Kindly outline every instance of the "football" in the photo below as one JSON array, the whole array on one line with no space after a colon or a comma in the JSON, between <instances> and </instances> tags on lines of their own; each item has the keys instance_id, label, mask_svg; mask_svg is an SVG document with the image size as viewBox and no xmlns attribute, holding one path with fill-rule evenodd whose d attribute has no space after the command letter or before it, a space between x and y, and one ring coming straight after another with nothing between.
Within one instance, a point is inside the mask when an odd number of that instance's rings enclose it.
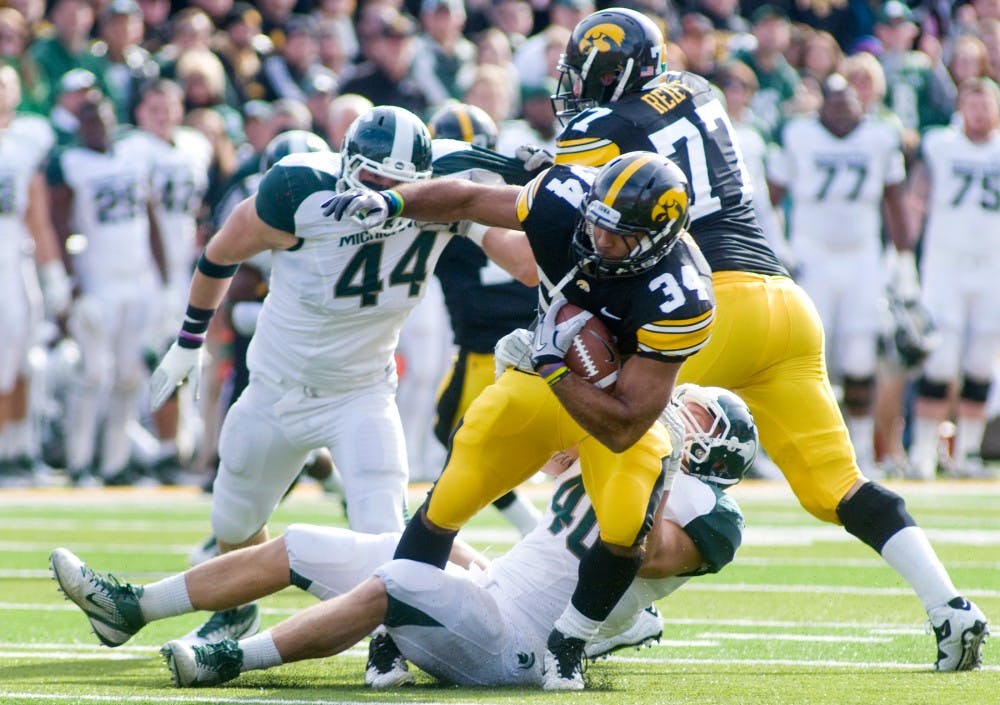
<instances>
[{"instance_id":1,"label":"football","mask_svg":"<svg viewBox=\"0 0 1000 705\"><path fill-rule=\"evenodd\" d=\"M586 381L602 389L608 390L612 389L617 379L621 365L620 357L614 337L608 327L595 315L586 324L573 340L564 358L568 369ZM580 307L567 302L558 313L556 321L560 322L572 317L584 310Z\"/></svg>"}]
</instances>

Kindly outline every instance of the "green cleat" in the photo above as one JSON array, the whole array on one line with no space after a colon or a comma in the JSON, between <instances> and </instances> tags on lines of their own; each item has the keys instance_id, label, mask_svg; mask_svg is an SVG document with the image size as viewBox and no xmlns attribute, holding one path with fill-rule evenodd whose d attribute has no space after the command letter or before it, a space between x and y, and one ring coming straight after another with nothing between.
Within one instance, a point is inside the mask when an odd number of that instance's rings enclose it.
<instances>
[{"instance_id":1,"label":"green cleat","mask_svg":"<svg viewBox=\"0 0 1000 705\"><path fill-rule=\"evenodd\" d=\"M56 548L50 556L50 568L64 595L73 602L86 614L97 637L105 646L115 647L125 643L146 624L139 605L139 599L143 592L143 588L124 583L111 574L101 574L91 569L69 550L64 548Z\"/></svg>"},{"instance_id":2,"label":"green cleat","mask_svg":"<svg viewBox=\"0 0 1000 705\"><path fill-rule=\"evenodd\" d=\"M217 685L234 679L242 672L243 654L236 641L228 639L220 642L193 646L181 640L175 640L167 643L160 650L171 673L173 682L176 687L203 687Z\"/></svg>"}]
</instances>

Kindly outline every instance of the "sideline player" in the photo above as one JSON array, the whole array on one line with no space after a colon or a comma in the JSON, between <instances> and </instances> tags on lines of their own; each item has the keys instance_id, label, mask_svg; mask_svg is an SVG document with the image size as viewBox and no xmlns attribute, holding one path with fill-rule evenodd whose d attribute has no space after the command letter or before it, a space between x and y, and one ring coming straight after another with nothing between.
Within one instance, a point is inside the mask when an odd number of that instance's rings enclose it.
<instances>
[{"instance_id":1,"label":"sideline player","mask_svg":"<svg viewBox=\"0 0 1000 705\"><path fill-rule=\"evenodd\" d=\"M922 165L920 177L929 181L929 205L922 265L924 280L923 302L939 331L940 343L925 360L918 388L911 461L920 478L932 480L937 469L940 424L949 415L948 385L960 378L954 459L943 459L946 472L958 476L987 476L979 455L986 421L985 410L993 367L1000 344L1000 288L996 279L1000 268L997 236L1000 231L1000 96L995 85L987 79L970 79L959 86L957 125L932 129L924 136L921 149Z\"/></svg>"},{"instance_id":2,"label":"sideline player","mask_svg":"<svg viewBox=\"0 0 1000 705\"><path fill-rule=\"evenodd\" d=\"M472 685L539 685L542 681L541 658L548 630L574 587L582 550L594 541L596 517L582 485L579 462L557 476L548 510L537 527L506 554L490 563L457 540L446 572L416 561L391 561L399 533L373 535L299 524L271 542L231 553L152 584L138 587L91 569L65 548L56 549L50 558L53 572L65 594L85 612L98 638L107 646L120 646L151 621L203 609L221 609L295 585L328 602L306 610L252 638L193 647L175 640L162 648L177 686L208 686L230 680L242 672L343 651L383 621L408 658L433 675L450 682ZM679 388L672 405L678 441L670 462L682 468L650 533L650 547L640 573L586 652L590 658L660 638L662 623L649 602L665 597L693 576L717 572L731 561L740 544L743 521L736 503L723 492L743 477L755 457L757 439L752 417L740 399L728 391L686 385Z\"/></svg>"},{"instance_id":3,"label":"sideline player","mask_svg":"<svg viewBox=\"0 0 1000 705\"><path fill-rule=\"evenodd\" d=\"M594 504L601 536L582 557L576 591L552 630L544 658L545 690L582 690L583 644L593 636L637 573L650 517L672 478L664 472L671 441L657 419L670 398L681 363L705 345L715 315L710 273L697 247L686 233L689 192L686 177L671 161L648 151L622 155L600 170L562 165L549 169L522 188L443 179L400 187L400 191L355 191L332 198L326 209L336 220L355 219L371 227L401 213L414 218L467 219L509 229L508 238L528 250L523 259L538 262L540 315L529 359L506 371L473 401L453 436L447 464L424 505L408 524L395 555L444 567L456 531L487 503L525 481L555 453L578 445L586 489ZM610 328L625 359L613 391L598 389L571 372L563 359L571 340L594 314ZM558 315L567 302L585 310L562 321Z\"/></svg>"},{"instance_id":4,"label":"sideline player","mask_svg":"<svg viewBox=\"0 0 1000 705\"><path fill-rule=\"evenodd\" d=\"M665 72L662 33L648 17L630 10L614 8L589 15L574 28L561 63L560 93L552 99L561 118L571 118L557 141L556 163L600 165L629 150L652 149L676 161L692 181L691 232L712 269L719 310L715 330L705 350L684 364L678 380L732 389L746 401L757 421L764 449L782 471L803 507L821 520L844 525L845 529L878 552L913 588L928 613L938 646L935 668L946 671L974 669L981 663L981 645L988 632L986 615L959 594L922 530L906 509L903 498L861 474L827 374L823 353L823 327L809 296L790 279L763 236L752 212L752 190L725 110L704 78L685 72Z\"/></svg>"},{"instance_id":5,"label":"sideline player","mask_svg":"<svg viewBox=\"0 0 1000 705\"><path fill-rule=\"evenodd\" d=\"M859 467L873 468L875 464L873 411L878 341L881 325L879 303L885 288L881 239L882 221L897 253L891 261L899 261L904 251L915 279L913 244L907 230L904 200L905 168L898 134L886 121L865 117L858 95L845 78L836 73L825 80L822 87L823 101L818 115L791 118L782 131L781 149L772 155L767 165L772 200L779 207L787 193L791 203L789 222L790 245L799 269L796 279L813 300L824 326L828 364L843 381L843 410Z\"/></svg>"},{"instance_id":6,"label":"sideline player","mask_svg":"<svg viewBox=\"0 0 1000 705\"><path fill-rule=\"evenodd\" d=\"M408 477L403 434L395 401L396 377L393 355L402 323L423 294L424 284L451 232L427 230L407 218L396 218L374 229L336 223L323 216L321 204L349 186L389 187L407 181L422 181L431 175L431 139L424 124L410 112L396 107L377 107L356 119L346 136L341 155L325 152L292 154L274 166L263 179L255 196L239 204L201 254L190 290L187 312L179 335L151 377L151 404L157 409L186 378L197 390L205 331L240 263L265 249L272 251L269 287L248 352L249 385L225 417L219 440L220 467L213 488L211 523L221 552L266 541L266 522L313 449L327 447L342 478L349 525L360 531L375 532L402 529ZM255 632L260 623L256 604L216 615L189 638L203 642Z\"/></svg>"}]
</instances>

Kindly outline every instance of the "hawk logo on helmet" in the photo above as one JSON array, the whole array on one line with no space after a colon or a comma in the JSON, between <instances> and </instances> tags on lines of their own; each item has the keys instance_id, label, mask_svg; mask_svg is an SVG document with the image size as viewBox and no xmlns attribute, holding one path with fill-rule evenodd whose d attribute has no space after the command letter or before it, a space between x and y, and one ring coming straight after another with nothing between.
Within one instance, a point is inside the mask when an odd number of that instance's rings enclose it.
<instances>
[{"instance_id":1,"label":"hawk logo on helmet","mask_svg":"<svg viewBox=\"0 0 1000 705\"><path fill-rule=\"evenodd\" d=\"M688 197L685 191L678 189L669 189L660 196L653 208L651 217L654 222L663 222L668 220L672 221L681 217L687 209L688 205Z\"/></svg>"},{"instance_id":2,"label":"hawk logo on helmet","mask_svg":"<svg viewBox=\"0 0 1000 705\"><path fill-rule=\"evenodd\" d=\"M580 52L585 55L590 53L591 49L595 49L599 52L606 52L616 48L620 48L625 38L625 30L620 26L609 23L605 23L596 26L587 31L578 46Z\"/></svg>"}]
</instances>

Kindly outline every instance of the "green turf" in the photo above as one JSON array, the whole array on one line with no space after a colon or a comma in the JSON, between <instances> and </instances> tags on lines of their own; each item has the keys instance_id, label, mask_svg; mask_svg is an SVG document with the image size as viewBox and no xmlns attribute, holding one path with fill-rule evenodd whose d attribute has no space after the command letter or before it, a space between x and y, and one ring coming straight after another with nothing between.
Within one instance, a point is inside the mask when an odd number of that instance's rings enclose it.
<instances>
[{"instance_id":1,"label":"green turf","mask_svg":"<svg viewBox=\"0 0 1000 705\"><path fill-rule=\"evenodd\" d=\"M271 703L281 705L320 703L549 703L560 697L582 704L841 705L981 705L1000 702L1000 658L994 644L987 644L982 672L942 675L929 670L935 651L922 608L903 581L868 548L804 514L782 485L749 484L733 490L747 515L747 541L734 562L719 575L696 579L659 605L665 619L664 641L656 647L589 664L587 692L559 696L517 689L478 690L440 685L421 673L416 688L376 693L361 686L365 645L334 658L246 674L221 689L175 690L157 653L158 646L198 625L204 617L195 615L153 623L120 649L99 648L82 614L60 596L47 573L47 554L58 545L70 547L94 567L137 581L151 580L186 567L188 553L206 534L209 500L196 492L0 492L0 704L77 703ZM1000 615L1000 484L941 484L933 486L902 484L896 486L926 530L957 585L990 615ZM292 521L344 524L341 507L309 487L298 492L278 510L272 528L278 531ZM517 538L492 509L473 521L478 547L495 556ZM314 603L310 596L291 588L262 602L264 626L273 625L296 609Z\"/></svg>"}]
</instances>

